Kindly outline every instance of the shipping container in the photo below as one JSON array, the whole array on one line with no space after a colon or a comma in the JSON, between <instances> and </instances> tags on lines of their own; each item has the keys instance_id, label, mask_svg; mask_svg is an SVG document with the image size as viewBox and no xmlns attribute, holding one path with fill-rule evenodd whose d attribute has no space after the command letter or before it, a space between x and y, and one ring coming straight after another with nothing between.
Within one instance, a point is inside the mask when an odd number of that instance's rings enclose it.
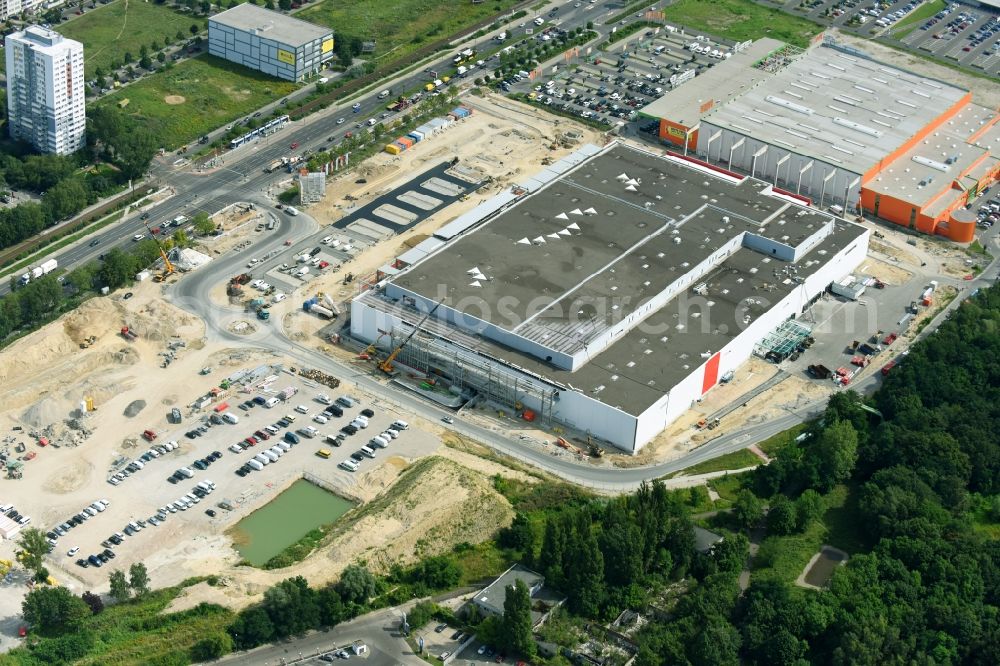
<instances>
[{"instance_id":1,"label":"shipping container","mask_svg":"<svg viewBox=\"0 0 1000 666\"><path fill-rule=\"evenodd\" d=\"M393 145L397 146L400 150L400 152L405 151L408 147L408 146L404 144L394 140Z\"/></svg>"},{"instance_id":2,"label":"shipping container","mask_svg":"<svg viewBox=\"0 0 1000 666\"><path fill-rule=\"evenodd\" d=\"M423 133L418 130L412 130L407 136L417 142L423 141L424 137Z\"/></svg>"},{"instance_id":3,"label":"shipping container","mask_svg":"<svg viewBox=\"0 0 1000 666\"><path fill-rule=\"evenodd\" d=\"M394 155L398 155L402 151L401 147L394 143L386 145L384 150L388 153Z\"/></svg>"},{"instance_id":4,"label":"shipping container","mask_svg":"<svg viewBox=\"0 0 1000 666\"><path fill-rule=\"evenodd\" d=\"M415 141L410 137L406 136L407 137L401 137L397 139L395 143L398 143L405 146L406 150L410 148L414 145Z\"/></svg>"}]
</instances>

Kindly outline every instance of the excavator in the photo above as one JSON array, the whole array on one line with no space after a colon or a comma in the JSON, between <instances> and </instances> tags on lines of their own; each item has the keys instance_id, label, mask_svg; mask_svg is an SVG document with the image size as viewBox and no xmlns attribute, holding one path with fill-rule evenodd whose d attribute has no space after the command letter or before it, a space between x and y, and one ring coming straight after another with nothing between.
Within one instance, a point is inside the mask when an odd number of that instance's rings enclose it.
<instances>
[{"instance_id":1,"label":"excavator","mask_svg":"<svg viewBox=\"0 0 1000 666\"><path fill-rule=\"evenodd\" d=\"M387 358L378 365L379 369L386 374L391 374L395 371L393 363L406 345L414 336L420 328L426 321L438 308L442 304L444 299L442 298L424 316L405 339L390 353Z\"/></svg>"},{"instance_id":2,"label":"excavator","mask_svg":"<svg viewBox=\"0 0 1000 666\"><path fill-rule=\"evenodd\" d=\"M151 237L157 245L157 247L164 262L164 271L154 277L154 281L159 283L164 281L176 271L173 265L169 260L159 240L149 227L148 225L145 225Z\"/></svg>"}]
</instances>

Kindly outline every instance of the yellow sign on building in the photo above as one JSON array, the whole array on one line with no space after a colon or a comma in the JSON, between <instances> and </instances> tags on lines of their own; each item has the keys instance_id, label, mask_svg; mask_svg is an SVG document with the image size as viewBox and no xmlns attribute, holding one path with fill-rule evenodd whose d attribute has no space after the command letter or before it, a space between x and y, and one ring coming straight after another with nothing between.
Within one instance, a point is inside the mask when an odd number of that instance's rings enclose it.
<instances>
[{"instance_id":1,"label":"yellow sign on building","mask_svg":"<svg viewBox=\"0 0 1000 666\"><path fill-rule=\"evenodd\" d=\"M279 61L292 65L295 65L296 61L295 53L279 49L277 51L277 57Z\"/></svg>"},{"instance_id":2,"label":"yellow sign on building","mask_svg":"<svg viewBox=\"0 0 1000 666\"><path fill-rule=\"evenodd\" d=\"M322 46L322 53L327 53L333 50L334 46L334 38L330 38L323 41Z\"/></svg>"},{"instance_id":3,"label":"yellow sign on building","mask_svg":"<svg viewBox=\"0 0 1000 666\"><path fill-rule=\"evenodd\" d=\"M668 134L675 137L683 139L686 135L682 129L674 127L668 127Z\"/></svg>"}]
</instances>

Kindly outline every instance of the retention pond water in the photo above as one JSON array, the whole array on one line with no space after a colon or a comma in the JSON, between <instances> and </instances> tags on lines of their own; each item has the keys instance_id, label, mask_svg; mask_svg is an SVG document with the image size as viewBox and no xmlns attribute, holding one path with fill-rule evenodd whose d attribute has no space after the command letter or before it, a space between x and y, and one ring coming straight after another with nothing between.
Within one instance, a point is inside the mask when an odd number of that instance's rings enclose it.
<instances>
[{"instance_id":1,"label":"retention pond water","mask_svg":"<svg viewBox=\"0 0 1000 666\"><path fill-rule=\"evenodd\" d=\"M325 490L301 478L274 499L239 522L232 531L236 547L244 559L256 566L260 566L315 528L333 523L354 506L352 502Z\"/></svg>"}]
</instances>

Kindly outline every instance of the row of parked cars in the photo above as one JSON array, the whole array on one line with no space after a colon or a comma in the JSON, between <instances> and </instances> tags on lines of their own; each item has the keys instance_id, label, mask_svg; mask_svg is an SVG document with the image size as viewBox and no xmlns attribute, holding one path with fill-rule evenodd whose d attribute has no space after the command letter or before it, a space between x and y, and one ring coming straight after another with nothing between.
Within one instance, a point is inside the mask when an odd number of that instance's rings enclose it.
<instances>
[{"instance_id":1,"label":"row of parked cars","mask_svg":"<svg viewBox=\"0 0 1000 666\"><path fill-rule=\"evenodd\" d=\"M130 476L143 468L145 464L169 452L177 449L179 445L174 439L163 444L153 446L123 468L117 472L108 477L107 481L112 485L118 485Z\"/></svg>"},{"instance_id":2,"label":"row of parked cars","mask_svg":"<svg viewBox=\"0 0 1000 666\"><path fill-rule=\"evenodd\" d=\"M127 537L134 536L144 529L158 526L167 520L168 514L177 512L179 504L175 502L159 508L156 513L145 519L138 519L127 523L120 532L114 532L100 544L104 550L76 560L76 564L83 568L93 566L99 568L116 556L113 549L122 544ZM66 552L71 557L78 553L79 548L75 547ZM188 508L186 503L184 509Z\"/></svg>"},{"instance_id":3,"label":"row of parked cars","mask_svg":"<svg viewBox=\"0 0 1000 666\"><path fill-rule=\"evenodd\" d=\"M85 507L79 512L51 530L47 534L49 545L54 548L57 544L58 538L64 536L73 528L105 511L110 505L110 500L106 499L100 499Z\"/></svg>"},{"instance_id":4,"label":"row of parked cars","mask_svg":"<svg viewBox=\"0 0 1000 666\"><path fill-rule=\"evenodd\" d=\"M354 472L359 469L359 465L365 458L374 459L377 450L388 448L391 441L398 438L403 430L407 429L408 425L405 421L397 420L384 432L371 438L368 444L362 447L348 458L337 465L347 471ZM354 434L359 430L358 425L362 429L368 427L368 418L362 414L342 429L342 434ZM341 444L333 442L336 447Z\"/></svg>"},{"instance_id":5,"label":"row of parked cars","mask_svg":"<svg viewBox=\"0 0 1000 666\"><path fill-rule=\"evenodd\" d=\"M30 516L26 516L19 513L11 503L0 507L0 514L4 515L9 518L10 518L21 525L28 525L31 521Z\"/></svg>"}]
</instances>

